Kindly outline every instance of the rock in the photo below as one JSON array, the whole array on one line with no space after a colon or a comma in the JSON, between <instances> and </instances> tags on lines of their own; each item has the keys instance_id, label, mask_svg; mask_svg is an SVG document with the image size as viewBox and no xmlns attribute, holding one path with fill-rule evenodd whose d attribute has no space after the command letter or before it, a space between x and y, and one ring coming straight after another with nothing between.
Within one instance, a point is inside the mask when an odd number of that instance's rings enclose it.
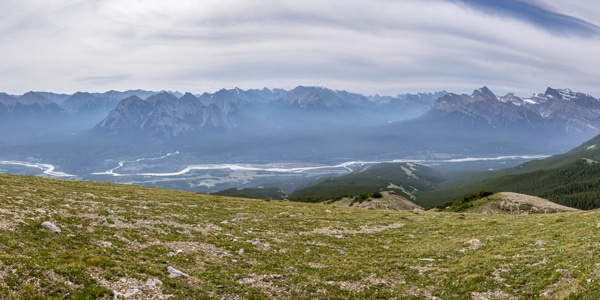
<instances>
[{"instance_id":1,"label":"rock","mask_svg":"<svg viewBox=\"0 0 600 300\"><path fill-rule=\"evenodd\" d=\"M545 244L543 241L539 240L535 242L534 245L537 246L541 246Z\"/></svg>"},{"instance_id":2,"label":"rock","mask_svg":"<svg viewBox=\"0 0 600 300\"><path fill-rule=\"evenodd\" d=\"M283 277L283 275L279 274L274 274L270 276L274 279L282 279Z\"/></svg>"},{"instance_id":3,"label":"rock","mask_svg":"<svg viewBox=\"0 0 600 300\"><path fill-rule=\"evenodd\" d=\"M35 211L39 213L44 214L46 213L46 211L42 209L36 209Z\"/></svg>"},{"instance_id":4,"label":"rock","mask_svg":"<svg viewBox=\"0 0 600 300\"><path fill-rule=\"evenodd\" d=\"M153 278L147 279L146 286L151 287L155 287L159 286L163 284L159 279Z\"/></svg>"},{"instance_id":5,"label":"rock","mask_svg":"<svg viewBox=\"0 0 600 300\"><path fill-rule=\"evenodd\" d=\"M427 261L432 262L436 260L432 258L431 258L418 258L419 261Z\"/></svg>"},{"instance_id":6,"label":"rock","mask_svg":"<svg viewBox=\"0 0 600 300\"><path fill-rule=\"evenodd\" d=\"M229 222L228 220L227 220L225 220L221 222L219 223L225 225L230 223Z\"/></svg>"},{"instance_id":7,"label":"rock","mask_svg":"<svg viewBox=\"0 0 600 300\"><path fill-rule=\"evenodd\" d=\"M174 252L169 252L166 254L168 257L172 257L176 255Z\"/></svg>"},{"instance_id":8,"label":"rock","mask_svg":"<svg viewBox=\"0 0 600 300\"><path fill-rule=\"evenodd\" d=\"M251 278L245 277L247 278L242 278L236 281L239 283L245 284L246 283L251 283L255 281Z\"/></svg>"},{"instance_id":9,"label":"rock","mask_svg":"<svg viewBox=\"0 0 600 300\"><path fill-rule=\"evenodd\" d=\"M121 293L115 290L113 290L114 298L112 299L118 300L120 295L121 296L124 298L128 298L133 296L142 291L137 288L131 288L133 289L129 289L126 293Z\"/></svg>"},{"instance_id":10,"label":"rock","mask_svg":"<svg viewBox=\"0 0 600 300\"><path fill-rule=\"evenodd\" d=\"M130 289L126 292L124 296L127 298L132 296L140 292L141 291L137 288L133 288L131 289Z\"/></svg>"},{"instance_id":11,"label":"rock","mask_svg":"<svg viewBox=\"0 0 600 300\"><path fill-rule=\"evenodd\" d=\"M170 266L168 266L167 270L169 273L169 278L175 278L180 276L189 277L189 275L178 270Z\"/></svg>"},{"instance_id":12,"label":"rock","mask_svg":"<svg viewBox=\"0 0 600 300\"><path fill-rule=\"evenodd\" d=\"M469 244L469 249L474 250L475 250L482 246L483 244L479 241L481 240L476 239L472 239L464 243Z\"/></svg>"},{"instance_id":13,"label":"rock","mask_svg":"<svg viewBox=\"0 0 600 300\"><path fill-rule=\"evenodd\" d=\"M568 272L568 270L566 269L557 269L556 272L561 273L563 274Z\"/></svg>"},{"instance_id":14,"label":"rock","mask_svg":"<svg viewBox=\"0 0 600 300\"><path fill-rule=\"evenodd\" d=\"M55 233L61 233L61 229L52 223L47 221L45 223L44 221L41 225L49 231Z\"/></svg>"},{"instance_id":15,"label":"rock","mask_svg":"<svg viewBox=\"0 0 600 300\"><path fill-rule=\"evenodd\" d=\"M244 253L245 249L244 251L244 248L240 248L238 251L238 255L239 253L240 255Z\"/></svg>"}]
</instances>

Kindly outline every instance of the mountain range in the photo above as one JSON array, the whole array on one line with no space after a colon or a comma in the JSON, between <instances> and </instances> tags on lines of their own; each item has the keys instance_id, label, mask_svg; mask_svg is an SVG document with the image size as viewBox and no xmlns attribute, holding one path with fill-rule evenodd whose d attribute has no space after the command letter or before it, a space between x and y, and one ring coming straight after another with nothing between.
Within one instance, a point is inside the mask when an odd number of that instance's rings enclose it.
<instances>
[{"instance_id":1,"label":"mountain range","mask_svg":"<svg viewBox=\"0 0 600 300\"><path fill-rule=\"evenodd\" d=\"M349 127L360 128L389 125L390 130L398 127L412 128L411 123L428 127L436 123L443 123L445 128L464 127L482 131L508 131L513 135L516 128L542 133L549 132L561 134L568 138L581 135L587 138L600 131L600 101L589 95L565 89L548 88L545 92L524 99L511 93L504 96L496 96L487 86L476 90L470 95L441 92L398 95L394 97L368 96L342 91L335 91L325 88L300 86L288 91L280 89L242 90L237 88L198 95L187 93L136 91L96 93L78 92L72 95L56 94L45 92L29 92L20 96L12 96L5 93L0 93L0 113L5 121L30 116L39 117L60 117L82 115L96 115L94 131L107 136L122 135L128 133L144 134L157 140L200 133L208 130L231 131L283 129Z\"/></svg>"},{"instance_id":2,"label":"mountain range","mask_svg":"<svg viewBox=\"0 0 600 300\"><path fill-rule=\"evenodd\" d=\"M288 91L278 89L272 90L266 89L244 91L240 89L227 90L223 89L213 94L194 95L188 92L180 98L165 92L144 99L134 96L122 100L95 129L105 135L118 135L124 132L134 132L161 139L200 133L207 130L217 130L222 131L269 130L275 128L291 129L300 127L349 126L356 124L356 120L363 120L370 125L391 118L411 118L421 114L431 107L434 100L446 92L399 95L395 97L365 96L344 91L335 91L325 88L301 86Z\"/></svg>"},{"instance_id":3,"label":"mountain range","mask_svg":"<svg viewBox=\"0 0 600 300\"><path fill-rule=\"evenodd\" d=\"M600 100L586 94L565 89L547 88L545 92L522 98L511 93L499 97L486 87L476 89L470 94L449 93L445 91L391 96L370 96L320 87L299 86L293 89L224 89L211 93L198 94L136 90L122 92L59 94L48 92L31 92L18 96L0 93L0 158L7 160L41 162L55 165L65 172L86 178L89 174L108 169L119 161L135 161L142 157L161 157L168 153L182 153L171 159L171 166L145 164L153 172L174 172L195 163L251 163L266 164L278 162L312 164L317 163L333 165L349 161L443 161L455 159L557 154L566 152L600 133ZM199 183L173 183L180 179L152 181L155 185L197 190ZM304 182L285 182L287 187L297 187Z\"/></svg>"}]
</instances>

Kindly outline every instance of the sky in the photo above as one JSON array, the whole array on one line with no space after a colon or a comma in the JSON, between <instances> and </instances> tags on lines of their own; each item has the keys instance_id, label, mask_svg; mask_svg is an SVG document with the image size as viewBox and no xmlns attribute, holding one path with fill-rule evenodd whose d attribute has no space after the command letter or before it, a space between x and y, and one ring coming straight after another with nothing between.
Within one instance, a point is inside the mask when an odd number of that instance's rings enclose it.
<instances>
[{"instance_id":1,"label":"sky","mask_svg":"<svg viewBox=\"0 0 600 300\"><path fill-rule=\"evenodd\" d=\"M158 91L163 90L198 93L213 92L222 88L293 88L300 85L325 87L370 95L391 95L444 90L457 93L466 93L485 85L500 95L510 92L523 96L544 92L546 87L567 88L600 97L600 5L590 0L311 0L304 1L272 0L1 0L0 6L3 16L0 20L0 92L22 94L31 90L64 93L141 89Z\"/></svg>"}]
</instances>

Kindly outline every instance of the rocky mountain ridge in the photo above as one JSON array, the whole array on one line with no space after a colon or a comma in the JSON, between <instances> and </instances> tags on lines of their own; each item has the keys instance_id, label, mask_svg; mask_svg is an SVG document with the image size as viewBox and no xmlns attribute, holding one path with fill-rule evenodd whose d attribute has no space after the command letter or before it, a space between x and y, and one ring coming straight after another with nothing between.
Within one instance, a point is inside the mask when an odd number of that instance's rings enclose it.
<instances>
[{"instance_id":1,"label":"rocky mountain ridge","mask_svg":"<svg viewBox=\"0 0 600 300\"><path fill-rule=\"evenodd\" d=\"M544 93L535 94L530 97L521 98L511 93L504 96L497 96L486 86L474 91L471 95L450 93L440 98L434 103L433 112L441 115L460 114L466 121L470 120L478 124L475 120L480 120L493 127L517 127L525 124L535 127L546 127L566 131L600 131L600 100L586 94L565 89L555 89L548 87Z\"/></svg>"},{"instance_id":2,"label":"rocky mountain ridge","mask_svg":"<svg viewBox=\"0 0 600 300\"><path fill-rule=\"evenodd\" d=\"M233 129L246 129L253 126L280 127L287 127L300 123L313 123L326 126L356 123L355 117L370 121L369 114L386 114L391 106L396 106L398 115L417 115L427 110L436 97L445 92L416 95L422 101L411 103L403 98L415 97L415 95L401 95L377 102L375 97L369 97L344 91L335 91L325 88L300 86L289 91L264 89L260 90L223 89L213 94L203 94L198 96L188 93L179 98L167 93L162 93L152 96L141 102L124 99L117 106L101 123L96 126L96 130L108 135L117 135L124 131L150 134L168 138L205 130L227 131ZM137 121L127 120L123 118L132 118Z\"/></svg>"},{"instance_id":3,"label":"rocky mountain ridge","mask_svg":"<svg viewBox=\"0 0 600 300\"><path fill-rule=\"evenodd\" d=\"M91 140L106 141L101 143L102 151L113 151L115 145L125 153L135 151L123 149L128 145L139 145L136 151L158 144L171 146L166 151L184 147L203 153L233 156L260 157L307 160L340 157L352 159L407 157L417 159L426 159L462 156L531 154L550 154L565 151L596 135L600 130L600 101L592 96L568 90L548 88L545 92L528 97L520 97L513 94L498 97L487 86L476 90L470 95L443 92L398 95L394 96L370 96L318 87L299 86L291 90L275 89L222 89L216 92L197 95L187 93L136 91L96 93L79 92L72 95L32 92L19 97L0 93L0 125L23 128L24 132L8 131L2 132L3 140L16 145L27 141L30 135L36 143L40 138L52 141L65 136L81 136L84 144ZM20 117L29 114L34 118Z\"/></svg>"},{"instance_id":4,"label":"rocky mountain ridge","mask_svg":"<svg viewBox=\"0 0 600 300\"><path fill-rule=\"evenodd\" d=\"M361 109L371 109L375 112L386 111L391 107L399 110L398 114L409 118L422 113L430 108L434 100L446 92L410 94L391 96L368 96L342 91L335 91L325 88L300 86L289 91L281 89L259 89L242 90L238 88L230 89L222 89L214 93L206 93L199 95L188 93L182 94L178 92L155 92L140 90L132 90L123 92L111 91L100 93L77 92L71 95L46 92L29 92L20 96L0 93L0 113L5 117L11 117L18 111L25 113L36 110L50 115L101 114L105 119L96 126L109 135L115 135L119 132L138 131L175 136L191 131L206 128L231 129L239 126L236 119L277 119L277 109L285 108L286 112L301 111L315 112L324 109L332 110L347 109L357 111ZM132 120L116 120L125 117L135 118ZM116 128L120 126L130 126L127 128ZM272 110L269 106L277 108Z\"/></svg>"}]
</instances>

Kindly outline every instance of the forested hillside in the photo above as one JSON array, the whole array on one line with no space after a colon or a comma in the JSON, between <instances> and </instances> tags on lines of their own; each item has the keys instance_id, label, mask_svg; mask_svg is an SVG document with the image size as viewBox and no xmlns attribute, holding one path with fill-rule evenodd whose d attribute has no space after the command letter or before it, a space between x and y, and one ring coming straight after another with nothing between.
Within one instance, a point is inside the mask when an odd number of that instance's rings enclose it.
<instances>
[{"instance_id":1,"label":"forested hillside","mask_svg":"<svg viewBox=\"0 0 600 300\"><path fill-rule=\"evenodd\" d=\"M356 172L340 177L324 179L294 192L288 198L293 201L317 202L336 199L343 197L364 197L370 194L384 190L394 191L406 198L415 201L417 192L434 189L437 185L445 180L442 174L431 168L410 163L385 163L370 167L366 167Z\"/></svg>"},{"instance_id":2,"label":"forested hillside","mask_svg":"<svg viewBox=\"0 0 600 300\"><path fill-rule=\"evenodd\" d=\"M538 196L566 206L582 209L594 209L600 207L600 164L594 161L582 159L562 167L548 170L542 170L524 174L513 175L500 178L500 179L483 182L482 185L490 189L497 191L510 191Z\"/></svg>"},{"instance_id":3,"label":"forested hillside","mask_svg":"<svg viewBox=\"0 0 600 300\"><path fill-rule=\"evenodd\" d=\"M421 205L428 207L436 206L452 200L470 192L482 190L489 190L499 192L513 192L536 196L543 198L562 205L585 210L600 208L600 163L589 159L579 159L571 163L556 168L539 170L523 173L495 177L462 186L453 186L447 185L441 189L421 194L422 200Z\"/></svg>"}]
</instances>

